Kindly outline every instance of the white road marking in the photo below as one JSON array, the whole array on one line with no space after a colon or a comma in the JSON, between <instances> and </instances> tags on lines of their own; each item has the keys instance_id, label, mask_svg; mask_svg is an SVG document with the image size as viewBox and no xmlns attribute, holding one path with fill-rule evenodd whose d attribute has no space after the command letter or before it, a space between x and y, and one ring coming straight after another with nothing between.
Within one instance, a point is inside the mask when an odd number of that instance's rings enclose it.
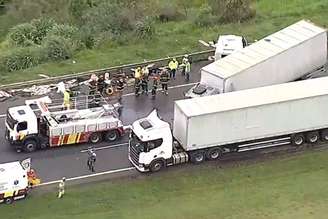
<instances>
[{"instance_id":1,"label":"white road marking","mask_svg":"<svg viewBox=\"0 0 328 219\"><path fill-rule=\"evenodd\" d=\"M95 151L100 150L108 149L113 148L125 146L128 146L128 142L119 144L114 145L110 145L101 147L95 147L94 149ZM84 149L79 152L84 153L88 151L87 149Z\"/></svg>"},{"instance_id":2,"label":"white road marking","mask_svg":"<svg viewBox=\"0 0 328 219\"><path fill-rule=\"evenodd\" d=\"M83 179L99 176L104 175L118 173L128 171L134 170L137 168L130 166L132 167L128 167L120 169L113 170L97 173L88 175L84 175L70 178L67 178L66 181L73 181ZM56 180L54 181L47 182L34 186L37 187L49 185L55 184L60 182L62 180Z\"/></svg>"},{"instance_id":3,"label":"white road marking","mask_svg":"<svg viewBox=\"0 0 328 219\"><path fill-rule=\"evenodd\" d=\"M193 82L195 83L191 83L179 85L168 87L168 89L173 89L182 87L191 86L196 84L199 82ZM136 94L134 93L130 93L122 95L124 97L128 96L132 96ZM49 109L53 109L61 107L62 106L51 107L50 105ZM5 118L6 116L6 114L2 114L1 113L0 118ZM157 90L159 91L163 90L161 89L161 88ZM150 90L149 93L151 92Z\"/></svg>"}]
</instances>

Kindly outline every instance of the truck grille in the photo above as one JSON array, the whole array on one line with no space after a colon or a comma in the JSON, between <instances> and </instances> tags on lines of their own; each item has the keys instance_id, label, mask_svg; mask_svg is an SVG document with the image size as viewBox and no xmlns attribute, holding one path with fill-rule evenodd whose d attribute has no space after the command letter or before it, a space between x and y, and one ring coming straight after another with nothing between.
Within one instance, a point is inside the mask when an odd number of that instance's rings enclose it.
<instances>
[{"instance_id":1,"label":"truck grille","mask_svg":"<svg viewBox=\"0 0 328 219\"><path fill-rule=\"evenodd\" d=\"M140 149L137 148L137 147L130 144L130 157L132 161L135 165L139 165L139 156L141 152Z\"/></svg>"}]
</instances>

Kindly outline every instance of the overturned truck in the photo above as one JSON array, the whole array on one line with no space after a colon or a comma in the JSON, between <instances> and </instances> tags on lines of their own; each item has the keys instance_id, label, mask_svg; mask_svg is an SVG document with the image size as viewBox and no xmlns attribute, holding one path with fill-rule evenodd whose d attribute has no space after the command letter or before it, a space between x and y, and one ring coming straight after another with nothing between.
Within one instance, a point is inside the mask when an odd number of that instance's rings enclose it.
<instances>
[{"instance_id":1,"label":"overturned truck","mask_svg":"<svg viewBox=\"0 0 328 219\"><path fill-rule=\"evenodd\" d=\"M327 31L307 21L302 20L260 40L232 54L210 64L204 67L200 70L201 76L200 82L185 93L186 97L198 97L258 87L283 83L290 82L323 70L327 62Z\"/></svg>"}]
</instances>

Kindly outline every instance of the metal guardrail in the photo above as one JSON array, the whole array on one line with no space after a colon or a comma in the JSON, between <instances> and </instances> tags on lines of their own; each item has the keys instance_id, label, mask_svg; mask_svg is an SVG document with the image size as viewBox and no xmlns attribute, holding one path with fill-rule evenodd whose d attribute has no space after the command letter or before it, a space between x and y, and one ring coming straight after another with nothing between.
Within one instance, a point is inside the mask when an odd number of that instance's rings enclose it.
<instances>
[{"instance_id":1,"label":"metal guardrail","mask_svg":"<svg viewBox=\"0 0 328 219\"><path fill-rule=\"evenodd\" d=\"M154 65L159 67L166 66L168 61L173 57L180 59L185 55L179 55L173 56L166 58L151 60L143 62L128 64L106 68L93 70L72 74L47 78L15 83L4 85L0 85L0 90L5 90L17 88L22 88L34 85L42 85L46 84L57 83L61 81L76 79L86 79L92 74L98 74L96 75L102 74L106 72L111 72L113 75L121 70L124 72L130 71L130 69L139 66L143 66L151 64L156 64ZM211 53L214 53L215 50L211 49L212 50L207 50L188 54L191 58L193 62L201 61L202 60L206 60Z\"/></svg>"}]
</instances>

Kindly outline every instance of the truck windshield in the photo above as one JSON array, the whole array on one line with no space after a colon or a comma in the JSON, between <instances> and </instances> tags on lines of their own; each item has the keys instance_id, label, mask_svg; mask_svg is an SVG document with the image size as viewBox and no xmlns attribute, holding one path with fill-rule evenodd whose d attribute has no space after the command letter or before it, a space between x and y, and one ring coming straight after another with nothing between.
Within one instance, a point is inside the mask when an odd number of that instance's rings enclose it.
<instances>
[{"instance_id":1,"label":"truck windshield","mask_svg":"<svg viewBox=\"0 0 328 219\"><path fill-rule=\"evenodd\" d=\"M145 142L141 141L132 131L130 138L130 142L131 146L132 146L138 149L139 152L148 152L162 145L163 141L163 139L157 139Z\"/></svg>"},{"instance_id":2,"label":"truck windshield","mask_svg":"<svg viewBox=\"0 0 328 219\"><path fill-rule=\"evenodd\" d=\"M11 129L14 129L14 127L17 122L15 119L13 119L8 110L7 113L6 122Z\"/></svg>"},{"instance_id":3,"label":"truck windshield","mask_svg":"<svg viewBox=\"0 0 328 219\"><path fill-rule=\"evenodd\" d=\"M146 146L145 142L143 142L132 132L131 131L130 140L130 145L136 149L137 149L139 153L141 152L145 152L145 144Z\"/></svg>"}]
</instances>

